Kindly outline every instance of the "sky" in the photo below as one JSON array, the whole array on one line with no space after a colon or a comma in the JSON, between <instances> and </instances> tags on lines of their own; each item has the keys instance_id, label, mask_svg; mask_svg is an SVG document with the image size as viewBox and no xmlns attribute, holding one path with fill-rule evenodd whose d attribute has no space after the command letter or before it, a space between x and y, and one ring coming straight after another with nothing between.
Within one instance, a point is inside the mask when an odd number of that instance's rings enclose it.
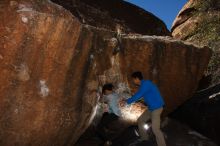
<instances>
[{"instance_id":1,"label":"sky","mask_svg":"<svg viewBox=\"0 0 220 146\"><path fill-rule=\"evenodd\" d=\"M168 29L171 29L172 24L178 13L186 3L189 0L124 0L126 1L134 4L152 13L156 16L158 17L166 23Z\"/></svg>"}]
</instances>

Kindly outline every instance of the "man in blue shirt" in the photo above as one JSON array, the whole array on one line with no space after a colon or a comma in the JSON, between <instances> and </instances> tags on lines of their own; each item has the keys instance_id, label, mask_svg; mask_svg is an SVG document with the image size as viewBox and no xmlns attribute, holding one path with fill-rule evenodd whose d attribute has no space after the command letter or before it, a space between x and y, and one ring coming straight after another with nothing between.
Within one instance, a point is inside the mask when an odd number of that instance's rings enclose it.
<instances>
[{"instance_id":1,"label":"man in blue shirt","mask_svg":"<svg viewBox=\"0 0 220 146\"><path fill-rule=\"evenodd\" d=\"M163 110L164 104L165 104L163 99L161 95L159 90L156 85L149 80L143 80L143 76L141 72L135 72L132 74L132 78L135 85L139 86L139 87L138 91L130 98L126 100L127 104L130 104L134 102L140 100L138 99L144 98L144 102L147 104L148 108L138 119L138 123L139 133L141 137L142 140L146 140L148 139L144 125L145 125L147 121L151 119L152 123L152 130L156 138L157 144L159 146L166 146L164 136L160 128L161 116L161 114Z\"/></svg>"}]
</instances>

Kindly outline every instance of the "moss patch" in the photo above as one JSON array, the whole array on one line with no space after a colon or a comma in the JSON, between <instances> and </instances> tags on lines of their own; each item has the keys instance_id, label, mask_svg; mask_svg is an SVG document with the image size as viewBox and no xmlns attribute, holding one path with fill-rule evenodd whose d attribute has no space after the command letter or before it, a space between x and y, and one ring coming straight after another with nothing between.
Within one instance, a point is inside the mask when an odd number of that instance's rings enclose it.
<instances>
[{"instance_id":1,"label":"moss patch","mask_svg":"<svg viewBox=\"0 0 220 146\"><path fill-rule=\"evenodd\" d=\"M216 9L217 8L218 10L219 4L219 0L197 0L195 3L195 8L201 12L205 12L211 9Z\"/></svg>"},{"instance_id":2,"label":"moss patch","mask_svg":"<svg viewBox=\"0 0 220 146\"><path fill-rule=\"evenodd\" d=\"M215 50L220 48L215 48L218 46L213 45L214 43L220 41L220 29L219 20L218 20L215 18L208 18L208 17L204 19L205 20L201 22L195 30L189 33L185 39L188 40L199 43L197 44L200 45L205 45L210 47L214 50L212 51L217 51Z\"/></svg>"},{"instance_id":3,"label":"moss patch","mask_svg":"<svg viewBox=\"0 0 220 146\"><path fill-rule=\"evenodd\" d=\"M201 20L197 27L191 32L189 32L189 33L185 39L186 40L190 42L193 42L198 45L209 46L213 51L213 55L208 66L207 73L208 74L212 74L213 79L212 80L213 84L220 82L220 76L218 72L218 71L220 67L220 26L219 24L220 20L220 15L214 15L208 14L209 12L203 12L196 16L194 14L194 17L201 17Z\"/></svg>"}]
</instances>

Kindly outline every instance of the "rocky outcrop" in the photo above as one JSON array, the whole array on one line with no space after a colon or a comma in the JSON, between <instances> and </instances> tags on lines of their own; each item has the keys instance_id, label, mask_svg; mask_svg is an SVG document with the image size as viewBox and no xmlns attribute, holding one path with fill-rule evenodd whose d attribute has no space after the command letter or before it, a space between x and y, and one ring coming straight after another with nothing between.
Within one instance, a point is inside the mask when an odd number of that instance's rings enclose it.
<instances>
[{"instance_id":1,"label":"rocky outcrop","mask_svg":"<svg viewBox=\"0 0 220 146\"><path fill-rule=\"evenodd\" d=\"M152 79L160 88L165 99L167 112L170 112L186 100L186 97L190 97L196 88L198 82L202 76L211 55L211 51L206 46L199 49L195 46L191 45L165 37L156 37L133 35L122 35L118 33L104 29L82 24L74 15L65 9L49 1L43 0L39 1L31 0L23 0L15 1L1 0L0 5L0 82L0 145L5 146L10 146L14 145L23 146L29 145L38 146L44 146L53 145L60 146L73 145L79 137L90 124L95 114L98 99L96 94L102 84L107 82L111 82L117 87L123 87L120 92L128 92L132 88L130 80L130 73L134 71L139 70L143 72L146 78Z\"/></svg>"},{"instance_id":2,"label":"rocky outcrop","mask_svg":"<svg viewBox=\"0 0 220 146\"><path fill-rule=\"evenodd\" d=\"M220 82L220 34L219 36L220 28L220 24L219 26L220 18L220 1L218 0L190 0L183 8L180 12L173 24L172 30L172 34L175 38L183 40L194 43L201 46L206 45L204 46L209 46L214 51L213 56L209 64L208 70L206 74L207 75L211 74L212 76L212 81L211 85L216 84Z\"/></svg>"},{"instance_id":3,"label":"rocky outcrop","mask_svg":"<svg viewBox=\"0 0 220 146\"><path fill-rule=\"evenodd\" d=\"M202 90L197 92L194 96L174 112L173 117L174 117L182 122L184 122L204 135L212 139L220 146L219 134L220 126L219 127L220 118L216 115L220 115L220 111L219 107L220 103L219 96L220 89L219 85L220 79L220 34L219 36L220 28L220 0L190 0L182 9L174 22L172 30L172 35L176 38L190 42L194 43L201 46L204 45L209 46L213 51L213 55L208 68L206 75L200 83ZM206 88L211 85L213 85L209 88Z\"/></svg>"}]
</instances>

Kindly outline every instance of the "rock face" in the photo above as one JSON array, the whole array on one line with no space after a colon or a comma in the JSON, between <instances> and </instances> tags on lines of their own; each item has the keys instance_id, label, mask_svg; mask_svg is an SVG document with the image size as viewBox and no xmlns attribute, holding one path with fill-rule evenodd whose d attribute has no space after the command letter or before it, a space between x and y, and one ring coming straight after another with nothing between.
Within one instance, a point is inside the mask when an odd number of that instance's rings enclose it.
<instances>
[{"instance_id":1,"label":"rock face","mask_svg":"<svg viewBox=\"0 0 220 146\"><path fill-rule=\"evenodd\" d=\"M127 33L137 33L147 35L157 35L162 36L171 35L164 22L157 18L152 14L136 6L124 1L120 0L95 0L97 1L91 0L51 0L54 2L58 4L71 11L79 20L81 22L85 24L88 24L95 27L102 28L114 31L120 28L122 32Z\"/></svg>"},{"instance_id":2,"label":"rock face","mask_svg":"<svg viewBox=\"0 0 220 146\"><path fill-rule=\"evenodd\" d=\"M130 73L134 71L139 70L143 72L146 78L152 79L159 87L165 99L167 112L170 112L187 99L184 97L190 97L196 88L198 82L201 78L210 58L211 52L208 48L199 48L165 37L160 37L121 35L111 31L97 28L88 25L84 25L71 13L65 9L55 4L45 0L38 1L32 0L25 0L15 1L1 0L0 5L0 103L0 146L24 146L28 145L39 146L47 146L51 145L60 146L73 145L79 137L90 124L94 116L98 99L96 93L102 84L108 82L112 82L115 86L124 85L122 92L127 92L132 87L130 84Z\"/></svg>"},{"instance_id":3,"label":"rock face","mask_svg":"<svg viewBox=\"0 0 220 146\"><path fill-rule=\"evenodd\" d=\"M172 30L172 34L175 38L183 40L194 43L198 45L205 45L210 47L214 51L213 56L209 64L208 70L207 74L212 74L212 84L216 84L220 82L220 33L219 35L220 29L220 1L218 0L189 0L188 2L183 8L180 12L173 24Z\"/></svg>"}]
</instances>

